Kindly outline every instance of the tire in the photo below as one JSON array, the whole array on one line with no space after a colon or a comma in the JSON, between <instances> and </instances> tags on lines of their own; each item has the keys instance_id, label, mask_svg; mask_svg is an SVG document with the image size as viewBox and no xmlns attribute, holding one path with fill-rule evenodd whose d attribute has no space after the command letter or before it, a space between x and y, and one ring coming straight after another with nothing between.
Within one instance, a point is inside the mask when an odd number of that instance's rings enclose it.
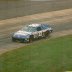
<instances>
[{"instance_id":1,"label":"tire","mask_svg":"<svg viewBox=\"0 0 72 72\"><path fill-rule=\"evenodd\" d=\"M50 33L51 32L47 31L44 33L44 34L45 39Z\"/></svg>"},{"instance_id":2,"label":"tire","mask_svg":"<svg viewBox=\"0 0 72 72\"><path fill-rule=\"evenodd\" d=\"M32 34L29 39L29 43L33 42L34 38L34 36Z\"/></svg>"}]
</instances>

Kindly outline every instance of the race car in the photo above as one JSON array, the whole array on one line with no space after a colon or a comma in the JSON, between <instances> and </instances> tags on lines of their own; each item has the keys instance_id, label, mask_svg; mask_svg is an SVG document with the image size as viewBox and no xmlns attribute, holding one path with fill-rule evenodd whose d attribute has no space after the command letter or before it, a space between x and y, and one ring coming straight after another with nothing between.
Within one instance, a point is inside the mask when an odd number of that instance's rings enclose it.
<instances>
[{"instance_id":1,"label":"race car","mask_svg":"<svg viewBox=\"0 0 72 72\"><path fill-rule=\"evenodd\" d=\"M52 28L47 25L49 24L30 24L25 26L22 28L22 29L16 32L12 35L12 41L26 42L31 42L36 39L43 38L47 37L53 30Z\"/></svg>"}]
</instances>

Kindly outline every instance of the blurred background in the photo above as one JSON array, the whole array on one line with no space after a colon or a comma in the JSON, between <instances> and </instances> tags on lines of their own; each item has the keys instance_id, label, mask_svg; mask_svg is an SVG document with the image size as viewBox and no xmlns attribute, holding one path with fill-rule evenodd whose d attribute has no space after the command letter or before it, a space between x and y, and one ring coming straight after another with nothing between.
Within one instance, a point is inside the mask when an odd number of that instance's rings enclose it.
<instances>
[{"instance_id":1,"label":"blurred background","mask_svg":"<svg viewBox=\"0 0 72 72\"><path fill-rule=\"evenodd\" d=\"M0 0L0 20L5 19L17 17L23 16L30 15L38 13L48 12L53 11L65 9L72 8L72 0Z\"/></svg>"}]
</instances>

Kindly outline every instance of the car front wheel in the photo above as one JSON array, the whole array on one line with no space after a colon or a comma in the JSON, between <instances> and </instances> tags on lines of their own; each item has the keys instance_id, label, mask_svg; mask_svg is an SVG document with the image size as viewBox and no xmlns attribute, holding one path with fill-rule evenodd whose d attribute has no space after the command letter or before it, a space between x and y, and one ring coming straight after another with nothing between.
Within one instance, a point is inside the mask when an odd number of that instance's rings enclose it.
<instances>
[{"instance_id":1,"label":"car front wheel","mask_svg":"<svg viewBox=\"0 0 72 72\"><path fill-rule=\"evenodd\" d=\"M34 36L32 34L29 39L30 44L34 39Z\"/></svg>"}]
</instances>

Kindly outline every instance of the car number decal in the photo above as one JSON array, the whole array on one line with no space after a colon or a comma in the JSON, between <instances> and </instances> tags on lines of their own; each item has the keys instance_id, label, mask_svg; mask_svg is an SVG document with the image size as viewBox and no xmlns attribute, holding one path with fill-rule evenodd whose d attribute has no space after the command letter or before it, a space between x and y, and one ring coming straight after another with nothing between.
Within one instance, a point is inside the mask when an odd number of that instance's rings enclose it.
<instances>
[{"instance_id":1,"label":"car number decal","mask_svg":"<svg viewBox=\"0 0 72 72\"><path fill-rule=\"evenodd\" d=\"M38 38L38 33L37 32L33 34L34 36L34 38Z\"/></svg>"},{"instance_id":2,"label":"car number decal","mask_svg":"<svg viewBox=\"0 0 72 72\"><path fill-rule=\"evenodd\" d=\"M38 36L42 36L42 32L41 30L38 34Z\"/></svg>"}]
</instances>

